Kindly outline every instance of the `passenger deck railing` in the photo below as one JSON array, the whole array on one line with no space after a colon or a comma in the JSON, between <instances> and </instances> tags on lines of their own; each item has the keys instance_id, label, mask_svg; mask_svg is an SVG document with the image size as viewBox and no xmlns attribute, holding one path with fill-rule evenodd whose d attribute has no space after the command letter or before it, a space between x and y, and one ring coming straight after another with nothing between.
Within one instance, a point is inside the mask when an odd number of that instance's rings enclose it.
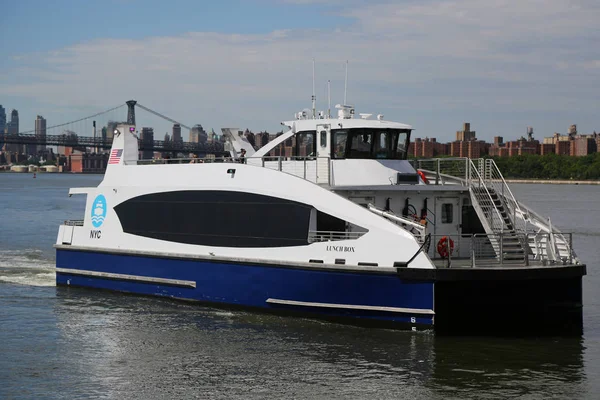
<instances>
[{"instance_id":1,"label":"passenger deck railing","mask_svg":"<svg viewBox=\"0 0 600 400\"><path fill-rule=\"evenodd\" d=\"M238 163L240 162L230 157L210 157L198 158L193 157L177 158L168 158L146 159L142 159L137 161L137 165L149 165L172 164L192 164L199 163L197 164L208 163L221 163L225 162L230 163Z\"/></svg>"},{"instance_id":2,"label":"passenger deck railing","mask_svg":"<svg viewBox=\"0 0 600 400\"><path fill-rule=\"evenodd\" d=\"M243 160L245 164L263 167L279 171L293 175L318 184L331 184L331 180L330 157L294 156L267 156L263 157L248 157ZM138 160L137 165L177 164L230 163L241 163L240 159L234 159L230 157L216 157L215 156L202 158L167 158L144 160Z\"/></svg>"},{"instance_id":3,"label":"passenger deck railing","mask_svg":"<svg viewBox=\"0 0 600 400\"><path fill-rule=\"evenodd\" d=\"M554 251L554 256L552 249L563 248L563 254L566 248L572 259L578 260L568 237L564 236L558 229L552 227L551 218L544 218L517 200L493 159L444 158L440 159L421 159L411 160L412 166L424 172L430 184L443 185L460 185L469 187L472 197L474 206L483 220L487 233L505 233L512 230L514 234L539 235L548 235L549 243L553 244L549 248L548 257L554 261L559 261L564 257L560 250ZM534 244L530 241L524 241L520 244L525 249ZM492 207L507 217L498 218L497 213L490 213Z\"/></svg>"},{"instance_id":4,"label":"passenger deck railing","mask_svg":"<svg viewBox=\"0 0 600 400\"><path fill-rule=\"evenodd\" d=\"M459 158L448 158L426 159L415 159L409 161L415 169L423 171L431 184L442 185L450 184L468 186L469 168L470 159L461 157Z\"/></svg>"},{"instance_id":5,"label":"passenger deck railing","mask_svg":"<svg viewBox=\"0 0 600 400\"><path fill-rule=\"evenodd\" d=\"M572 233L561 233L566 239L568 246L558 246L552 241L550 233L528 233L516 235L511 234L435 235L431 235L432 244L427 251L428 256L439 266L450 267L472 267L507 266L505 267L561 265L579 264L579 261L570 250L572 246ZM438 252L438 243L445 237L446 247L451 240L454 248L445 259ZM525 250L521 247L515 245L517 241L530 243L529 250ZM499 249L495 249L494 242L498 243Z\"/></svg>"}]
</instances>

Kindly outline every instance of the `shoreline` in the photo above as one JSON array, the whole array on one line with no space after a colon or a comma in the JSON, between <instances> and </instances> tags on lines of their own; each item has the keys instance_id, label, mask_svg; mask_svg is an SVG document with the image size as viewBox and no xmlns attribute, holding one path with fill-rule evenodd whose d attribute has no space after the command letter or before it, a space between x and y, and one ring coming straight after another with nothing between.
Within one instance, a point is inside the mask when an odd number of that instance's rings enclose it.
<instances>
[{"instance_id":1,"label":"shoreline","mask_svg":"<svg viewBox=\"0 0 600 400\"><path fill-rule=\"evenodd\" d=\"M505 178L506 183L529 184L548 184L571 185L600 185L600 180L571 180L549 179L511 179Z\"/></svg>"}]
</instances>

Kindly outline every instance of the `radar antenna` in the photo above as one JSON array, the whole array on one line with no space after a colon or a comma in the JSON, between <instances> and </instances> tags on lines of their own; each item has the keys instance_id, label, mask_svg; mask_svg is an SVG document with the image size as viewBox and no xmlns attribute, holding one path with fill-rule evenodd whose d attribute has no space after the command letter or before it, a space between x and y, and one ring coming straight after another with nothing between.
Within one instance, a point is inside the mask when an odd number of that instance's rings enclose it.
<instances>
[{"instance_id":1,"label":"radar antenna","mask_svg":"<svg viewBox=\"0 0 600 400\"><path fill-rule=\"evenodd\" d=\"M312 118L315 119L316 117L316 103L315 84L315 60L313 57L312 74L313 82L312 101Z\"/></svg>"},{"instance_id":2,"label":"radar antenna","mask_svg":"<svg viewBox=\"0 0 600 400\"><path fill-rule=\"evenodd\" d=\"M331 116L331 103L330 86L330 81L329 79L327 84L328 94L328 117L330 120Z\"/></svg>"},{"instance_id":3,"label":"radar antenna","mask_svg":"<svg viewBox=\"0 0 600 400\"><path fill-rule=\"evenodd\" d=\"M348 59L346 62L345 75L345 79L344 96L344 103L342 104L346 105L347 103L347 89L348 71Z\"/></svg>"}]
</instances>

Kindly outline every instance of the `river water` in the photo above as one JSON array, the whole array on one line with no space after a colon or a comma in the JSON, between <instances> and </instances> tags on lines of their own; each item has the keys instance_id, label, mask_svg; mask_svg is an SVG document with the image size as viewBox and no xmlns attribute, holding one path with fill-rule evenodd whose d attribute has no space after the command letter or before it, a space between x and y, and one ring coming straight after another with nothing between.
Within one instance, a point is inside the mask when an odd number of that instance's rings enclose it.
<instances>
[{"instance_id":1,"label":"river water","mask_svg":"<svg viewBox=\"0 0 600 400\"><path fill-rule=\"evenodd\" d=\"M36 180L29 174L0 174L0 399L36 398L63 399L86 398L134 399L167 398L319 398L502 399L600 398L600 277L597 253L600 247L600 186L538 185L512 185L515 196L544 215L553 214L553 224L566 232L575 231L574 244L580 258L588 264L588 274L584 279L584 335L576 338L520 338L439 337L429 332L409 332L361 328L309 320L213 309L192 304L83 289L54 287L54 241L61 220L83 218L84 197L67 198L68 187L97 186L101 176L38 174Z\"/></svg>"}]
</instances>

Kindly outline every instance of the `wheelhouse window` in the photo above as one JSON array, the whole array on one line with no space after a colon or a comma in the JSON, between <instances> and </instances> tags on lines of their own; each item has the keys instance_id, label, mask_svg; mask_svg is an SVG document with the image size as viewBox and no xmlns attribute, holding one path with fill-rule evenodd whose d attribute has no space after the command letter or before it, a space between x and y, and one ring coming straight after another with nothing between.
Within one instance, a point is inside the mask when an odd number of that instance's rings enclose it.
<instances>
[{"instance_id":1,"label":"wheelhouse window","mask_svg":"<svg viewBox=\"0 0 600 400\"><path fill-rule=\"evenodd\" d=\"M391 147L390 141L391 137L389 133L385 131L375 132L374 149L373 153L375 158L380 159L386 159L388 156L389 150Z\"/></svg>"},{"instance_id":2,"label":"wheelhouse window","mask_svg":"<svg viewBox=\"0 0 600 400\"><path fill-rule=\"evenodd\" d=\"M304 131L296 134L296 142L293 151L293 155L297 157L308 157L316 155L316 140L315 142L316 131Z\"/></svg>"},{"instance_id":3,"label":"wheelhouse window","mask_svg":"<svg viewBox=\"0 0 600 400\"><path fill-rule=\"evenodd\" d=\"M395 159L407 159L407 155L410 137L410 131L398 131L392 134L396 136L392 139L392 146L391 148L394 153L393 157Z\"/></svg>"},{"instance_id":4,"label":"wheelhouse window","mask_svg":"<svg viewBox=\"0 0 600 400\"><path fill-rule=\"evenodd\" d=\"M351 129L342 129L332 130L332 143L331 157L338 159L342 158L359 159L398 159L403 160L407 159L407 151L410 138L410 130L390 129L360 128L355 128Z\"/></svg>"},{"instance_id":5,"label":"wheelhouse window","mask_svg":"<svg viewBox=\"0 0 600 400\"><path fill-rule=\"evenodd\" d=\"M350 132L350 147L349 151L348 158L371 158L372 152L373 136L373 132L369 132L365 130L361 130L356 132Z\"/></svg>"},{"instance_id":6,"label":"wheelhouse window","mask_svg":"<svg viewBox=\"0 0 600 400\"><path fill-rule=\"evenodd\" d=\"M332 158L340 159L345 158L346 153L346 149L347 139L348 134L347 130L336 130L332 132Z\"/></svg>"}]
</instances>

